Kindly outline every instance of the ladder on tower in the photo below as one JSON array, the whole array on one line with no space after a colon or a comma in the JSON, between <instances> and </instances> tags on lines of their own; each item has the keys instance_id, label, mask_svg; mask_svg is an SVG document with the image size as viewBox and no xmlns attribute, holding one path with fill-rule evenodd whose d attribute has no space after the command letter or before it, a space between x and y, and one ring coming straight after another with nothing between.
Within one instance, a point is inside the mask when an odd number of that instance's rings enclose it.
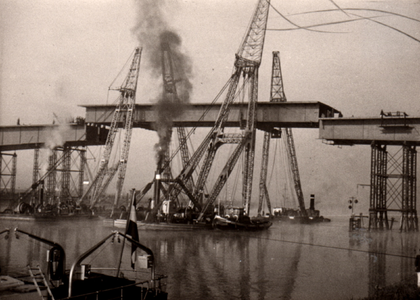
<instances>
[{"instance_id":1,"label":"ladder on tower","mask_svg":"<svg viewBox=\"0 0 420 300\"><path fill-rule=\"evenodd\" d=\"M48 283L39 265L35 268L32 268L29 264L27 267L30 275L38 292L38 293L42 299L50 299L54 300L55 299L52 293ZM48 294L48 295L44 295L41 290L41 288L47 290ZM39 283L43 283L43 286L40 286ZM50 298L48 297L49 294Z\"/></svg>"}]
</instances>

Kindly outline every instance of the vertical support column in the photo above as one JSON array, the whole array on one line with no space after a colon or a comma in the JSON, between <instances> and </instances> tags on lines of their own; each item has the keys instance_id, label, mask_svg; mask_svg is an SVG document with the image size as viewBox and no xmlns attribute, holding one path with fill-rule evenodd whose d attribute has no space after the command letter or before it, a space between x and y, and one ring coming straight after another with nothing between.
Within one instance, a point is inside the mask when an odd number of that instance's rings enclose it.
<instances>
[{"instance_id":1,"label":"vertical support column","mask_svg":"<svg viewBox=\"0 0 420 300\"><path fill-rule=\"evenodd\" d=\"M389 226L387 212L387 155L386 146L382 146L378 144L372 144L371 149L371 175L369 219L369 229L384 229L384 227L389 230Z\"/></svg>"},{"instance_id":2,"label":"vertical support column","mask_svg":"<svg viewBox=\"0 0 420 300\"><path fill-rule=\"evenodd\" d=\"M35 151L34 152L33 168L32 183L34 184L38 181L39 177L39 156L40 150L41 149L37 148L33 150ZM33 189L31 193L31 205L33 205L35 203L36 191L38 189Z\"/></svg>"},{"instance_id":3,"label":"vertical support column","mask_svg":"<svg viewBox=\"0 0 420 300\"><path fill-rule=\"evenodd\" d=\"M369 225L368 230L374 229L378 229L377 228L376 210L375 209L377 205L377 193L376 195L377 187L376 167L377 161L377 145L373 144L371 146L371 172L370 177L371 175L370 184L370 195L369 216Z\"/></svg>"},{"instance_id":4,"label":"vertical support column","mask_svg":"<svg viewBox=\"0 0 420 300\"><path fill-rule=\"evenodd\" d=\"M47 176L46 191L46 195L47 203L54 203L55 201L55 193L57 178L56 166L57 158L57 150L50 150L50 154L48 158L48 168L47 172L49 172L49 175Z\"/></svg>"},{"instance_id":5,"label":"vertical support column","mask_svg":"<svg viewBox=\"0 0 420 300\"><path fill-rule=\"evenodd\" d=\"M379 197L378 209L379 211L379 229L383 230L384 228L389 229L388 217L387 212L387 158L387 154L386 147L385 145L380 148L379 154L380 158L378 166L379 168L378 172L379 190L378 189Z\"/></svg>"},{"instance_id":6,"label":"vertical support column","mask_svg":"<svg viewBox=\"0 0 420 300\"><path fill-rule=\"evenodd\" d=\"M12 164L11 181L11 193L12 201L16 200L15 199L16 189L16 182L17 164L17 156L16 151L12 156Z\"/></svg>"},{"instance_id":7,"label":"vertical support column","mask_svg":"<svg viewBox=\"0 0 420 300\"><path fill-rule=\"evenodd\" d=\"M60 200L66 202L71 200L70 185L70 181L71 159L71 151L70 147L64 147L62 153L62 166L61 187Z\"/></svg>"},{"instance_id":8,"label":"vertical support column","mask_svg":"<svg viewBox=\"0 0 420 300\"><path fill-rule=\"evenodd\" d=\"M416 151L414 146L403 145L403 150L402 177L402 198L401 209L402 215L400 227L400 231L411 231L418 230L418 222L416 208Z\"/></svg>"},{"instance_id":9,"label":"vertical support column","mask_svg":"<svg viewBox=\"0 0 420 300\"><path fill-rule=\"evenodd\" d=\"M16 183L17 161L17 156L16 151L14 154L6 153L0 153L0 191L1 199L8 199L9 203L8 207L13 209L14 205L16 187ZM5 157L10 157L10 159L6 160Z\"/></svg>"},{"instance_id":10,"label":"vertical support column","mask_svg":"<svg viewBox=\"0 0 420 300\"><path fill-rule=\"evenodd\" d=\"M409 174L408 158L408 154L407 147L403 145L403 151L402 174L402 184L401 197L402 195L401 202L401 211L402 213L400 227L400 231L407 231L409 227L408 217L409 205L409 184L408 184L410 180L408 172Z\"/></svg>"},{"instance_id":11,"label":"vertical support column","mask_svg":"<svg viewBox=\"0 0 420 300\"><path fill-rule=\"evenodd\" d=\"M86 164L86 149L81 149L80 151L79 149L80 155L80 161L78 187L78 191L77 196L79 200L83 195L83 188L84 176L84 172Z\"/></svg>"}]
</instances>

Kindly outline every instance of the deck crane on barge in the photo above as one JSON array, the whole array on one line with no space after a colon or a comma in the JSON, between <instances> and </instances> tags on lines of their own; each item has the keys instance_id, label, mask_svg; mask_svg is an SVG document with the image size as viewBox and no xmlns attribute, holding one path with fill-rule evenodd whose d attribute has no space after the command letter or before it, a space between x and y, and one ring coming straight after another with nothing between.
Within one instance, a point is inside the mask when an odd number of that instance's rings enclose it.
<instances>
[{"instance_id":1,"label":"deck crane on barge","mask_svg":"<svg viewBox=\"0 0 420 300\"><path fill-rule=\"evenodd\" d=\"M177 104L183 105L182 102L183 102L179 97L177 90L176 83L183 80L182 78L176 78L174 74L174 61L172 58L172 52L169 43L162 42L162 71L165 96L169 98L172 103L176 105ZM182 167L185 167L188 163L190 156L188 147L187 142L187 138L186 129L183 127L177 127L177 132L179 147L179 149L181 156ZM170 169L170 163L173 157L169 157L170 155L168 154L168 158L165 163L162 167L163 170ZM189 189L193 189L193 181L191 176L187 181L186 184Z\"/></svg>"},{"instance_id":2,"label":"deck crane on barge","mask_svg":"<svg viewBox=\"0 0 420 300\"><path fill-rule=\"evenodd\" d=\"M205 215L211 208L234 168L240 156L244 151L244 157L242 198L245 213L249 215L252 187L253 172L254 166L256 128L255 123L256 105L258 97L258 71L261 61L265 37L270 1L266 0L259 0L251 21L244 38L235 56L234 71L228 82L226 95L214 124L207 135L185 165L179 175L174 179L169 192L171 198L175 198L183 188L194 204L196 209L200 211L197 221L202 221ZM246 124L240 134L225 133L225 122L230 110L230 106L234 101L237 95L243 92L248 94L248 109L244 116ZM238 144L230 156L212 188L205 203L201 204L199 199L203 199L203 193L217 150L224 144ZM189 191L186 184L202 160L201 168L196 182L193 191ZM239 85L242 78L242 86Z\"/></svg>"},{"instance_id":3,"label":"deck crane on barge","mask_svg":"<svg viewBox=\"0 0 420 300\"><path fill-rule=\"evenodd\" d=\"M140 69L140 64L142 48L136 48L134 54L130 67L129 72L119 89L120 95L113 116L105 145L104 153L103 153L98 171L92 183L87 190L78 203L79 204L90 196L90 209L92 209L106 189L113 177L118 171L118 177L116 187L116 191L114 203L111 215L112 216L121 196L127 165L130 146L133 123L133 119L138 78ZM123 126L125 133L123 145L119 161L113 166L109 167L109 163L116 135L120 126ZM107 178L104 183L105 176Z\"/></svg>"},{"instance_id":4,"label":"deck crane on barge","mask_svg":"<svg viewBox=\"0 0 420 300\"><path fill-rule=\"evenodd\" d=\"M151 219L156 213L162 203L160 201L160 192L162 189L165 196L165 198L170 198L177 201L177 197L170 197L168 190L161 186L162 182L173 182L171 167L171 162L175 154L179 151L181 152L182 165L183 167L189 162L189 152L187 144L187 136L184 127L178 127L177 131L179 143L179 148L172 156L169 152L169 146L164 152L158 151L156 176L157 175L159 179L155 178L153 182L155 187L154 191L155 205L153 213L149 215ZM176 78L174 74L174 62L172 55L171 46L169 42L163 41L161 43L161 59L163 84L162 105L167 105L166 110L177 110L176 106L183 106L183 100L179 98L176 84L185 78ZM166 130L165 136L172 136L172 124L167 124L165 127L159 130ZM193 184L192 177L186 183L191 190ZM171 114L171 112L165 111L165 114ZM171 119L170 115L165 117Z\"/></svg>"},{"instance_id":5,"label":"deck crane on barge","mask_svg":"<svg viewBox=\"0 0 420 300\"><path fill-rule=\"evenodd\" d=\"M301 184L297 160L293 136L291 128L283 128L280 133L283 133L285 138L287 155L293 175L294 190L298 200L300 213L305 219L308 215L305 206ZM276 128L272 133L268 132L264 133L260 182L260 190L258 210L258 215L261 215L263 201L266 200L267 205L270 215L272 215L271 205L266 183L267 175L270 140L273 137L280 137L280 135ZM273 51L273 57L270 98L270 102L286 102L287 100L284 91L280 60L278 51Z\"/></svg>"}]
</instances>

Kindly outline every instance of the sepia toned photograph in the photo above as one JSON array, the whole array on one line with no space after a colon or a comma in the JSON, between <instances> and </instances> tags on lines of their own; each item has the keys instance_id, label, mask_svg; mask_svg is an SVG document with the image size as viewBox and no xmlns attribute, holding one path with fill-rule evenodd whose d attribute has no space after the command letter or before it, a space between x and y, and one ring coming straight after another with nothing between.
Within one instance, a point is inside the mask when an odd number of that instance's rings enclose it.
<instances>
[{"instance_id":1,"label":"sepia toned photograph","mask_svg":"<svg viewBox=\"0 0 420 300\"><path fill-rule=\"evenodd\" d=\"M323 300L420 299L420 246L417 195L417 148L420 144L420 0L411 0L101 0L0 0L0 300L52 299L126 299L247 299Z\"/></svg>"}]
</instances>

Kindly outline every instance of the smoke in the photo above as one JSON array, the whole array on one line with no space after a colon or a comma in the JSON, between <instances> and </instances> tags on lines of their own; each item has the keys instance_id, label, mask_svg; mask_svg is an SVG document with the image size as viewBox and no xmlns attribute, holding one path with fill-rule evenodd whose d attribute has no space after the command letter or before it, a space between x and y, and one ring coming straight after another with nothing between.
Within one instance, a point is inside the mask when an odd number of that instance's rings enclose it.
<instances>
[{"instance_id":1,"label":"smoke","mask_svg":"<svg viewBox=\"0 0 420 300\"><path fill-rule=\"evenodd\" d=\"M169 25L165 17L165 0L142 0L137 2L138 11L136 24L132 30L133 34L138 38L140 44L143 48L143 58L145 59L146 67L155 79L160 79L161 85L156 87L162 92L155 101L155 105L157 121L155 125L155 129L158 133L159 141L155 146L158 162L163 158L169 147L171 140L173 120L182 115L185 105L189 104L192 87L190 80L192 76L192 63L190 58L183 52L182 45L182 39ZM170 52L174 75L173 81L176 85L177 97L167 91L163 88L162 77L162 53L164 49Z\"/></svg>"},{"instance_id":2,"label":"smoke","mask_svg":"<svg viewBox=\"0 0 420 300\"><path fill-rule=\"evenodd\" d=\"M61 124L61 122L58 126L54 127L46 138L46 140L44 144L41 159L40 161L48 161L50 156L53 155L54 151L57 147L61 147L65 144L66 140L66 132L68 136L68 133L70 129L70 125L66 123ZM41 174L45 174L48 170L48 165L46 164L42 164L41 168Z\"/></svg>"}]
</instances>

